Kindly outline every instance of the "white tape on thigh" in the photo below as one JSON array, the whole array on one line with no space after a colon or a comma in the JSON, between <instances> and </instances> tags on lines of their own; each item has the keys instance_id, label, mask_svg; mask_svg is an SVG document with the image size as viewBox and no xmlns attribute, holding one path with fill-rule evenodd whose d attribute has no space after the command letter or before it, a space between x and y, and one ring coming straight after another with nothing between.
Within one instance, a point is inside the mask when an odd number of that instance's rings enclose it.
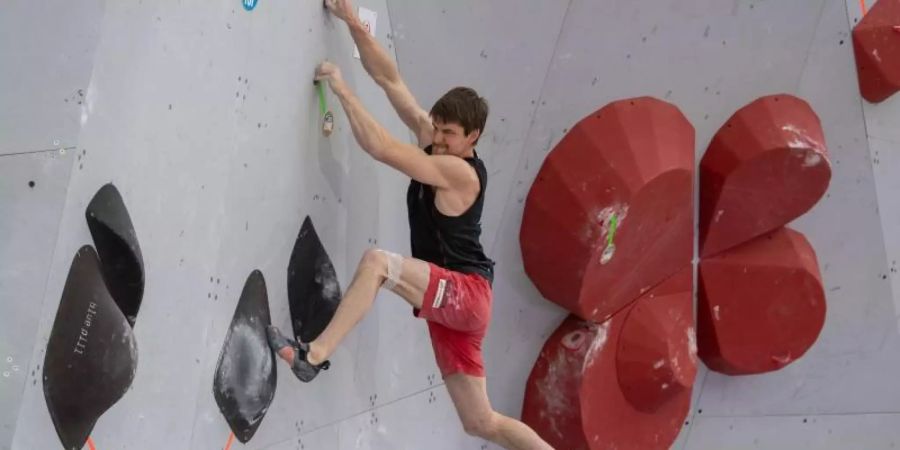
<instances>
[{"instance_id":1,"label":"white tape on thigh","mask_svg":"<svg viewBox=\"0 0 900 450\"><path fill-rule=\"evenodd\" d=\"M387 278L382 286L391 291L399 283L402 272L403 257L398 254L383 250L377 250L387 257Z\"/></svg>"}]
</instances>

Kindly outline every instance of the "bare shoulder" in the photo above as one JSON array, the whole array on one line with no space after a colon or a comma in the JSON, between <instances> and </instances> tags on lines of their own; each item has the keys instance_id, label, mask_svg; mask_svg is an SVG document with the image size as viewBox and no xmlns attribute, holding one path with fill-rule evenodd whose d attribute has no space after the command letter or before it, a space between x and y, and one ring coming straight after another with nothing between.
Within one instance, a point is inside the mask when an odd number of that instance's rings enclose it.
<instances>
[{"instance_id":1,"label":"bare shoulder","mask_svg":"<svg viewBox=\"0 0 900 450\"><path fill-rule=\"evenodd\" d=\"M432 157L441 169L452 190L467 191L480 189L480 185L478 175L474 167L461 157L450 155L433 155Z\"/></svg>"}]
</instances>

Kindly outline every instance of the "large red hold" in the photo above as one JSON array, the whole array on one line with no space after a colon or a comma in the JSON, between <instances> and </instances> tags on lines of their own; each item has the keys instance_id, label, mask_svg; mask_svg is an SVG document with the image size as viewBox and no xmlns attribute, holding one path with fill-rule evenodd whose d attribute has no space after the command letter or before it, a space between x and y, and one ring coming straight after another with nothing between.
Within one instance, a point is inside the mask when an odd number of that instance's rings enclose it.
<instances>
[{"instance_id":1,"label":"large red hold","mask_svg":"<svg viewBox=\"0 0 900 450\"><path fill-rule=\"evenodd\" d=\"M713 138L700 163L700 252L703 257L710 256L776 229L805 213L822 197L830 182L831 170L820 121L809 105L801 99L788 95L774 95L758 99L735 113Z\"/></svg>"},{"instance_id":2,"label":"large red hold","mask_svg":"<svg viewBox=\"0 0 900 450\"><path fill-rule=\"evenodd\" d=\"M697 365L692 314L692 269L688 267L649 292L602 324L588 323L571 314L547 341L529 377L526 388L522 419L555 448L568 450L629 449L668 449L679 433L689 408Z\"/></svg>"},{"instance_id":3,"label":"large red hold","mask_svg":"<svg viewBox=\"0 0 900 450\"><path fill-rule=\"evenodd\" d=\"M874 103L881 102L900 90L900 0L879 0L875 4L854 29L852 34L861 94L866 100Z\"/></svg>"},{"instance_id":4,"label":"large red hold","mask_svg":"<svg viewBox=\"0 0 900 450\"><path fill-rule=\"evenodd\" d=\"M674 105L653 98L642 97L612 103L581 120L561 141L545 160L528 194L520 234L520 243L526 272L543 296L586 320L602 322L657 284L689 264L692 258L693 218L694 129Z\"/></svg>"},{"instance_id":5,"label":"large red hold","mask_svg":"<svg viewBox=\"0 0 900 450\"><path fill-rule=\"evenodd\" d=\"M776 231L702 261L699 268L698 319L698 344L700 357L711 370L731 375L755 374L777 370L802 356L815 342L823 326L826 312L826 301L814 250L801 233L785 228Z\"/></svg>"}]
</instances>

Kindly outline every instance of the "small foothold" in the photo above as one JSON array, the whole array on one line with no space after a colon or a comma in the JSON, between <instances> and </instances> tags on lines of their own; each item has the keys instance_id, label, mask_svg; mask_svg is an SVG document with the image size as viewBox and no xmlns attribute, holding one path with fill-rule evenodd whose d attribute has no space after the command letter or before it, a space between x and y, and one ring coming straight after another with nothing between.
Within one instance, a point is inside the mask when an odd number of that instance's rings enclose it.
<instances>
[{"instance_id":1,"label":"small foothold","mask_svg":"<svg viewBox=\"0 0 900 450\"><path fill-rule=\"evenodd\" d=\"M34 188L35 186L35 182L33 181L29 181L28 185L30 188Z\"/></svg>"}]
</instances>

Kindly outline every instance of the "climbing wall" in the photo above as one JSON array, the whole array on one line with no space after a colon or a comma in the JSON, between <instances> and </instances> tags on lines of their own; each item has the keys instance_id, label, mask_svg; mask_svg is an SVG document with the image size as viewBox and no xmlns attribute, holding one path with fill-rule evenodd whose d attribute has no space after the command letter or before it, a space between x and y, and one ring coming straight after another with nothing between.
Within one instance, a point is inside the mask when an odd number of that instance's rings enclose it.
<instances>
[{"instance_id":1,"label":"climbing wall","mask_svg":"<svg viewBox=\"0 0 900 450\"><path fill-rule=\"evenodd\" d=\"M248 11L240 0L80 2L13 0L0 15L0 105L0 311L0 449L62 448L46 398L45 363L67 282L79 248L98 245L85 215L92 198L109 182L119 190L140 247L145 285L131 332L138 356L130 386L89 430L95 448L224 448L232 431L214 387L222 370L223 352L234 333L242 291L255 270L264 281L270 322L290 330L289 273L296 244L310 224L333 266L338 285L345 290L363 250L376 246L408 254L404 177L378 165L357 147L334 97L327 97L336 119L335 133L324 138L311 76L318 60L334 60L363 102L396 137L410 137L383 95L361 68L344 25L326 16L319 2L260 2ZM561 326L573 326L568 311L551 302L527 273L520 236L526 199L547 156L583 117L619 100L648 97L676 106L692 128L696 164L732 114L761 97L784 93L805 100L820 120L832 172L824 197L788 226L802 233L815 251L828 308L819 337L801 359L766 375L729 376L704 367L672 376L681 387L694 381L687 416L674 425L676 449L765 448L889 448L900 441L900 394L893 388L897 373L900 239L900 207L894 199L900 194L900 96L874 104L861 99L851 32L872 0L813 0L802 2L667 0L652 2L570 0L565 2L361 0L359 4L377 14L375 37L395 56L411 89L426 109L450 86L471 85L488 99L492 110L479 150L490 172L483 241L497 263L493 320L485 345L489 397L499 412L521 418L529 377L543 347ZM434 362L425 327L396 296L382 292L373 309L332 358L333 367L309 385L299 383L282 363L277 366L274 392L247 443L232 439L231 449L420 449L497 448L463 432ZM619 230L620 238L649 243L626 217ZM623 240L613 259L640 262ZM599 383L595 394L622 400L615 386ZM611 329L631 329L618 342L635 342L635 327L617 322ZM627 395L644 398L640 382Z\"/></svg>"},{"instance_id":2,"label":"climbing wall","mask_svg":"<svg viewBox=\"0 0 900 450\"><path fill-rule=\"evenodd\" d=\"M2 228L2 364L0 448L61 448L45 396L43 375L46 352L76 250L93 242L86 219L87 205L102 186L112 182L121 194L142 251L146 286L133 331L137 360L131 388L98 419L89 434L97 448L223 448L232 431L213 393L221 358L247 278L257 269L264 280L272 323L289 330L288 275L291 253L307 217L335 268L339 287L345 288L364 249L377 245L408 253L404 199L407 179L373 163L355 144L334 97L326 97L337 118L335 133L324 138L312 78L316 63L326 58L338 63L366 106L398 137L408 136L386 99L357 63L345 25L329 18L317 2L261 2L250 12L238 0L199 4L134 1L78 5L17 3L3 13L4 32L43 42L34 55L4 39L4 60L22 60L21 72L5 73L4 86L22 86L19 90L3 89L3 102L23 113L4 116L2 148ZM400 440L400 425L412 417L455 425L434 432L450 446L469 441L456 424L434 364L424 322L412 320L409 308L389 294L381 294L374 312L332 357L333 369L311 385L301 385L285 367L279 367L276 392L246 448L350 448L361 442L373 449L391 447ZM377 37L387 48L391 26L385 2L367 2L362 5L377 13ZM431 429L414 427L409 442L435 439ZM49 17L56 33L38 33ZM100 320L92 317L87 346ZM86 317L69 317L71 323L83 322Z\"/></svg>"},{"instance_id":3,"label":"climbing wall","mask_svg":"<svg viewBox=\"0 0 900 450\"><path fill-rule=\"evenodd\" d=\"M429 54L433 40L458 43L442 54L459 61L455 68L411 80L414 91L435 94L447 83L470 83L490 92L494 114L487 124L491 147L482 151L495 173L488 203L503 209L484 216L489 250L499 261L494 323L487 347L490 374L503 382L488 383L493 403L502 411L515 415L521 413L526 382L544 342L563 321L567 312L550 304L527 275L517 237L522 227L524 204L544 160L580 119L612 102L647 95L675 104L695 127L698 164L718 129L738 110L765 95L787 93L808 101L821 121L831 160L832 177L825 196L807 213L788 224L803 233L816 251L828 308L821 335L805 356L779 371L762 375L734 377L707 371L703 364L694 382L694 399L674 448L845 448L848 442L864 442L868 448L888 448L900 438L891 428L898 420L890 373L897 370L891 356L898 344L896 313L896 246L890 237L897 226L897 207L887 199L897 196L896 165L896 126L900 113L896 96L878 105L867 104L860 96L850 32L861 15L859 1L822 1L795 3L691 1L642 3L618 1L574 1L549 11L516 2L468 2L436 8L411 2L390 2L401 65L408 72L422 71L434 58ZM466 23L467 32L459 36L452 27L434 28L435 23Z\"/></svg>"}]
</instances>

